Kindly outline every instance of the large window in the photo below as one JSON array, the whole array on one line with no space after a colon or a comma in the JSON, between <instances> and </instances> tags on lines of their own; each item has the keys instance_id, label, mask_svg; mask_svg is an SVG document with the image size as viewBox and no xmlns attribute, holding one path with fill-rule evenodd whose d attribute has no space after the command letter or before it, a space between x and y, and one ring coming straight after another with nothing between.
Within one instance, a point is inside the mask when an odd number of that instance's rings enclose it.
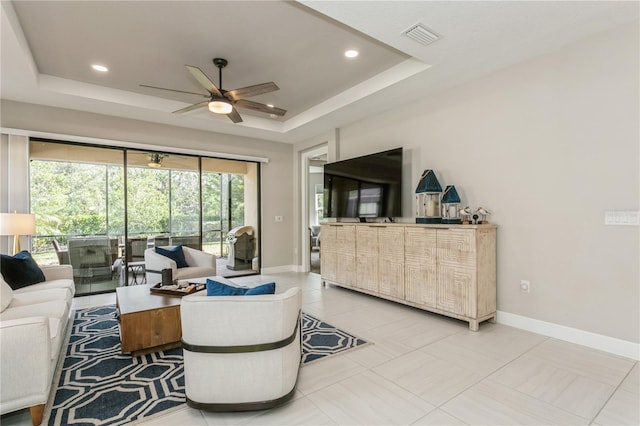
<instances>
[{"instance_id":1,"label":"large window","mask_svg":"<svg viewBox=\"0 0 640 426\"><path fill-rule=\"evenodd\" d=\"M228 254L226 234L234 227L248 225L258 232L258 165L254 163L177 154L93 147L74 144L35 140L30 143L31 167L31 211L36 214L36 233L32 250L39 264L70 263L73 267L78 294L113 290L116 286L144 282L144 250L154 246L183 244L221 256Z\"/></svg>"}]
</instances>

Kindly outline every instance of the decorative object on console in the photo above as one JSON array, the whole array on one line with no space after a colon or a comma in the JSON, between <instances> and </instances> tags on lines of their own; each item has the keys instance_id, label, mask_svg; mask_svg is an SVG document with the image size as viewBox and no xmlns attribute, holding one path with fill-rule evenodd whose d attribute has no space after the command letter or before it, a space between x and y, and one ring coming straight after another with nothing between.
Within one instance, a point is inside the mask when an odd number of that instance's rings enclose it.
<instances>
[{"instance_id":1,"label":"decorative object on console","mask_svg":"<svg viewBox=\"0 0 640 426\"><path fill-rule=\"evenodd\" d=\"M0 213L0 235L9 236L14 236L12 253L10 255L15 255L21 251L20 244L20 235L31 235L35 233L35 214L26 214L14 212L15 213Z\"/></svg>"},{"instance_id":2,"label":"decorative object on console","mask_svg":"<svg viewBox=\"0 0 640 426\"><path fill-rule=\"evenodd\" d=\"M419 182L415 191L416 195L416 223L441 223L440 197L442 192L441 186L433 171L429 169L424 171L420 178Z\"/></svg>"},{"instance_id":3,"label":"decorative object on console","mask_svg":"<svg viewBox=\"0 0 640 426\"><path fill-rule=\"evenodd\" d=\"M456 189L454 185L447 185L443 193L441 201L442 205L442 223L449 224L458 224L462 223L462 222L458 214L458 205L461 201Z\"/></svg>"},{"instance_id":4,"label":"decorative object on console","mask_svg":"<svg viewBox=\"0 0 640 426\"><path fill-rule=\"evenodd\" d=\"M476 224L486 224L490 223L486 220L486 217L491 213L482 207L478 207L477 211L476 209L476 214L480 216L479 219L481 220L476 220Z\"/></svg>"},{"instance_id":5,"label":"decorative object on console","mask_svg":"<svg viewBox=\"0 0 640 426\"><path fill-rule=\"evenodd\" d=\"M472 222L471 218L472 214L471 210L470 209L468 205L464 208L459 210L458 212L459 214L462 218L462 224L471 224Z\"/></svg>"}]
</instances>

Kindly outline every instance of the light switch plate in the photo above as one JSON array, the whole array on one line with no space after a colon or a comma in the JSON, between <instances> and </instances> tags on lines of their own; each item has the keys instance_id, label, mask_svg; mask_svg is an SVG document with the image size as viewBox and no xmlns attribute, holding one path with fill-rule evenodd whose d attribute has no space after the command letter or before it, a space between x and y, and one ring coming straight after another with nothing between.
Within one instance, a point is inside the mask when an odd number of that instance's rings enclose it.
<instances>
[{"instance_id":1,"label":"light switch plate","mask_svg":"<svg viewBox=\"0 0 640 426\"><path fill-rule=\"evenodd\" d=\"M605 225L625 225L636 226L640 225L640 212L633 210L626 211L605 211L605 217L604 221Z\"/></svg>"}]
</instances>

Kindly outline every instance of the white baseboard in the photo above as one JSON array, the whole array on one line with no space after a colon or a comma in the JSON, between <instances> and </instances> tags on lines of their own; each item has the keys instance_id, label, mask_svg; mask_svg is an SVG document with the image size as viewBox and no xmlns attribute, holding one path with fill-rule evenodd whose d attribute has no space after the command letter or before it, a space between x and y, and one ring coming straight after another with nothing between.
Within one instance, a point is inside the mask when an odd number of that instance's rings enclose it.
<instances>
[{"instance_id":1,"label":"white baseboard","mask_svg":"<svg viewBox=\"0 0 640 426\"><path fill-rule=\"evenodd\" d=\"M283 265L281 266L271 267L261 268L261 274L272 274L290 272L297 272L298 268L294 265Z\"/></svg>"},{"instance_id":2,"label":"white baseboard","mask_svg":"<svg viewBox=\"0 0 640 426\"><path fill-rule=\"evenodd\" d=\"M497 322L506 325L543 335L574 343L640 361L640 344L578 329L547 322L502 311L497 311Z\"/></svg>"}]
</instances>

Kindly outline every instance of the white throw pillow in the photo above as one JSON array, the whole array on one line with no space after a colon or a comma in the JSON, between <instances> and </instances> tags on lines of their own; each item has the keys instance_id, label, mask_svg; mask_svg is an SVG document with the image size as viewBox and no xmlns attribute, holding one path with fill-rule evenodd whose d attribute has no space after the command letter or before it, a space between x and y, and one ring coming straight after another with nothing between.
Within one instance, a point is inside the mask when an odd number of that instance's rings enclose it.
<instances>
[{"instance_id":1,"label":"white throw pillow","mask_svg":"<svg viewBox=\"0 0 640 426\"><path fill-rule=\"evenodd\" d=\"M0 312L4 311L8 307L12 300L13 295L13 291L10 286L6 283L0 274Z\"/></svg>"}]
</instances>

